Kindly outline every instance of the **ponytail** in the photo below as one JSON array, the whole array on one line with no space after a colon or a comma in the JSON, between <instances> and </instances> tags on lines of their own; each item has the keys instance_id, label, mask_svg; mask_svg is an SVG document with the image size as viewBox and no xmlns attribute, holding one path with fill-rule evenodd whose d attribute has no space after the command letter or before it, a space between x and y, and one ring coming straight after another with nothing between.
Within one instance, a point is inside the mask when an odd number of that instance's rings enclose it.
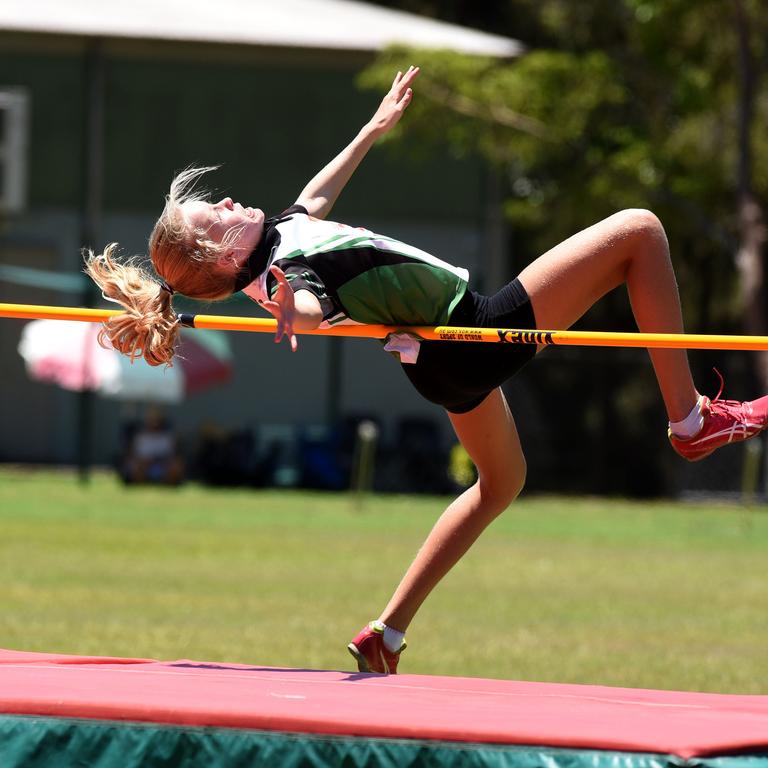
<instances>
[{"instance_id":1,"label":"ponytail","mask_svg":"<svg viewBox=\"0 0 768 768\"><path fill-rule=\"evenodd\" d=\"M106 247L102 254L96 255L90 250L85 251L85 272L96 282L105 298L122 305L127 312L106 320L98 336L99 343L106 347L110 345L133 360L141 355L150 366L171 365L179 330L178 318L171 307L171 293L159 284L133 260L126 263L118 263L114 258L118 244L112 243Z\"/></svg>"},{"instance_id":2,"label":"ponytail","mask_svg":"<svg viewBox=\"0 0 768 768\"><path fill-rule=\"evenodd\" d=\"M199 179L213 167L191 167L182 171L173 179L164 209L154 227L149 239L149 256L156 272L164 281L159 283L133 259L121 264L116 259L117 243L109 244L101 255L96 255L90 250L84 250L85 271L98 285L106 299L121 304L127 313L108 319L100 332L99 341L104 347L110 345L133 360L141 356L152 366L171 365L179 330L178 319L171 306L171 298L174 290L194 299L215 300L227 297L234 292L236 280L232 273L222 269L219 264L220 257L232 246L230 241L237 236L236 227L219 242L210 240L205 229L197 230L187 221L182 211L183 203L206 200L207 194L196 187Z\"/></svg>"}]
</instances>

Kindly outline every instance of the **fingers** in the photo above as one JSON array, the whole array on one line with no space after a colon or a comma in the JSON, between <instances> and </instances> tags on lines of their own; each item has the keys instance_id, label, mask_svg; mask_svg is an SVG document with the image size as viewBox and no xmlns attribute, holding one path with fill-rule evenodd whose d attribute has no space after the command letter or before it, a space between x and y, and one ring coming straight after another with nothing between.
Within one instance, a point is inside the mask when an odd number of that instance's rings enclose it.
<instances>
[{"instance_id":1,"label":"fingers","mask_svg":"<svg viewBox=\"0 0 768 768\"><path fill-rule=\"evenodd\" d=\"M279 344L285 334L285 324L284 319L281 312L276 317L276 329L274 342Z\"/></svg>"},{"instance_id":2,"label":"fingers","mask_svg":"<svg viewBox=\"0 0 768 768\"><path fill-rule=\"evenodd\" d=\"M278 283L282 284L289 285L286 277L284 272L276 265L271 265L270 270L271 274L277 279Z\"/></svg>"},{"instance_id":3,"label":"fingers","mask_svg":"<svg viewBox=\"0 0 768 768\"><path fill-rule=\"evenodd\" d=\"M398 102L397 107L402 110L406 108L410 102L413 96L413 92L409 87L405 93L402 97Z\"/></svg>"},{"instance_id":4,"label":"fingers","mask_svg":"<svg viewBox=\"0 0 768 768\"><path fill-rule=\"evenodd\" d=\"M398 102L400 101L409 88L410 85L418 75L420 71L419 67L410 66L404 75L400 70L395 77L392 85L391 92Z\"/></svg>"},{"instance_id":5,"label":"fingers","mask_svg":"<svg viewBox=\"0 0 768 768\"><path fill-rule=\"evenodd\" d=\"M298 343L297 338L293 330L293 314L294 310L293 293L285 273L275 265L271 265L270 270L271 274L276 278L278 285L275 295L276 300L267 300L262 302L262 306L272 313L277 322L276 326L275 343L280 343L283 337L287 338L293 352L297 351Z\"/></svg>"},{"instance_id":6,"label":"fingers","mask_svg":"<svg viewBox=\"0 0 768 768\"><path fill-rule=\"evenodd\" d=\"M282 337L284 332L283 328L284 324L282 317L282 311L280 306L277 302L269 300L264 300L261 304L262 307L272 314L276 321L275 340L278 344Z\"/></svg>"},{"instance_id":7,"label":"fingers","mask_svg":"<svg viewBox=\"0 0 768 768\"><path fill-rule=\"evenodd\" d=\"M277 320L274 342L278 345L285 336L288 339L293 352L297 351L297 339L292 327L288 326L281 311L276 314L276 322Z\"/></svg>"},{"instance_id":8,"label":"fingers","mask_svg":"<svg viewBox=\"0 0 768 768\"><path fill-rule=\"evenodd\" d=\"M405 74L400 80L398 84L401 90L401 91L407 89L420 73L419 67L410 66L408 70Z\"/></svg>"}]
</instances>

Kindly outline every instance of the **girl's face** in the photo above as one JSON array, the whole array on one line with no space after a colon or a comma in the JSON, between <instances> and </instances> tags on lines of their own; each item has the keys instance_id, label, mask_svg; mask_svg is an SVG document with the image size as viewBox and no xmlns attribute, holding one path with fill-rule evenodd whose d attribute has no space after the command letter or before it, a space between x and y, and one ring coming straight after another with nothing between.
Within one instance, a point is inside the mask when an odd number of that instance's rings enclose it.
<instances>
[{"instance_id":1,"label":"girl's face","mask_svg":"<svg viewBox=\"0 0 768 768\"><path fill-rule=\"evenodd\" d=\"M185 218L191 226L204 231L207 238L215 242L222 243L226 241L229 247L218 263L224 268L231 269L234 274L246 263L249 256L261 239L263 232L265 216L262 210L243 206L227 197L216 203L201 201L190 201L183 203L181 207Z\"/></svg>"}]
</instances>

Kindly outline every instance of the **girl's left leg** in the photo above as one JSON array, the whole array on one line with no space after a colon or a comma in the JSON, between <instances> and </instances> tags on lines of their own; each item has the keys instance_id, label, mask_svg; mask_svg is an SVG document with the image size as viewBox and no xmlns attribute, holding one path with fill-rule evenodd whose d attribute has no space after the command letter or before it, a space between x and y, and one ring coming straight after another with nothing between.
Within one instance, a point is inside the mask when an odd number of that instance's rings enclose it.
<instances>
[{"instance_id":1,"label":"girl's left leg","mask_svg":"<svg viewBox=\"0 0 768 768\"><path fill-rule=\"evenodd\" d=\"M496 389L477 407L465 414L449 414L455 432L475 464L478 472L478 481L461 494L443 513L434 526L380 617L383 624L404 632L419 608L430 592L466 552L482 532L518 495L525 481L526 464L515 423L501 389Z\"/></svg>"},{"instance_id":2,"label":"girl's left leg","mask_svg":"<svg viewBox=\"0 0 768 768\"><path fill-rule=\"evenodd\" d=\"M467 551L482 532L514 499L522 488L525 479L526 465L514 420L501 390L496 388L479 406L464 414L449 414L457 436L473 460L478 472L478 481L449 505L435 524L377 622L373 622L354 638L348 648L357 661L360 672L396 673L404 635L390 636L393 631L403 633L430 592ZM390 640L394 647L386 647Z\"/></svg>"}]
</instances>

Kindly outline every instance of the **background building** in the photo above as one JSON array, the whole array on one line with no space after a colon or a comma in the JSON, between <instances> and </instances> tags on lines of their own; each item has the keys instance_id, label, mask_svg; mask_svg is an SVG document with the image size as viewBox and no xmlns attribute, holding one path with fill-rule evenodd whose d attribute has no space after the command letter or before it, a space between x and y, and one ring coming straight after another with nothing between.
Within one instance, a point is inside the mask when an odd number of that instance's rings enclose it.
<instances>
[{"instance_id":1,"label":"background building","mask_svg":"<svg viewBox=\"0 0 768 768\"><path fill-rule=\"evenodd\" d=\"M346 0L228 0L214 4L159 1L148 7L93 0L26 4L13 0L0 8L0 90L18 106L5 110L4 137L19 141L2 157L6 171L0 235L0 301L64 305L99 304L91 286L77 282L83 244L99 249L116 240L128 254L141 254L174 172L190 164L222 165L207 181L216 191L275 212L291 204L307 180L350 139L375 108L381 95L358 89L355 77L379 49L395 42L512 57L521 47L513 40ZM180 430L191 437L207 421L225 430L252 428L266 441L295 429L326 428L353 414L368 414L381 422L386 436L394 438L399 420L413 416L435 418L443 440L449 428L441 412L421 400L376 341L301 338L298 355L264 335L232 334L237 373L230 385L190 399L170 415ZM368 156L331 216L403 239L470 269L479 286L487 272L504 273L492 184L479 161L446 156L415 158L382 146ZM88 400L52 386L30 382L16 349L22 321L0 323L0 461L71 463L78 460L78 434ZM112 461L127 406L93 398L93 458L98 464ZM230 314L259 314L256 306L243 298L203 311Z\"/></svg>"}]
</instances>

